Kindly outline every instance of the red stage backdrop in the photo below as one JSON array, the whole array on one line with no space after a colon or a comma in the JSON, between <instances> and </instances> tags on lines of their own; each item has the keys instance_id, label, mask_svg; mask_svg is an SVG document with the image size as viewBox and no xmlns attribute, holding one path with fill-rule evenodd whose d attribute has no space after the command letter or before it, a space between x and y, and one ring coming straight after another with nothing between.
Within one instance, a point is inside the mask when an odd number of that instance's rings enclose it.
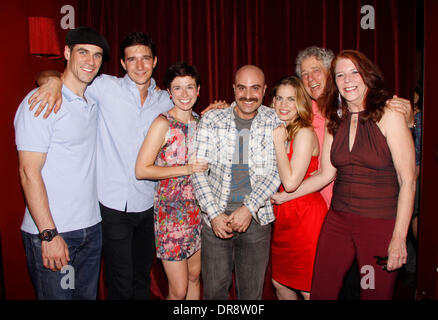
<instances>
[{"instance_id":1,"label":"red stage backdrop","mask_svg":"<svg viewBox=\"0 0 438 320\"><path fill-rule=\"evenodd\" d=\"M412 1L381 0L377 1L345 0L334 1L322 0L303 1L299 0L179 0L155 1L134 0L118 1L79 0L80 24L94 27L104 34L111 46L112 60L103 68L106 73L123 76L124 71L120 64L119 44L126 33L133 31L142 31L153 37L157 47L158 65L154 76L160 87L164 87L161 81L168 66L174 62L183 60L198 67L201 77L201 95L195 110L200 111L215 99L233 100L232 82L234 72L242 65L255 63L265 71L268 87L285 75L295 74L295 58L298 52L308 46L315 45L332 49L335 54L343 49L355 49L361 51L378 64L394 93L403 97L411 98L415 85L416 23L415 18L416 2ZM166 284L160 262L153 267L151 288L153 297L162 298L166 296ZM265 286L264 299L270 299L274 297L268 269ZM270 95L266 94L264 104L270 104ZM101 285L101 294L104 289Z\"/></svg>"},{"instance_id":2,"label":"red stage backdrop","mask_svg":"<svg viewBox=\"0 0 438 320\"><path fill-rule=\"evenodd\" d=\"M110 43L113 59L105 68L105 72L122 76L123 70L119 62L119 43L126 33L132 31L143 31L153 38L157 46L158 66L154 76L160 85L167 66L182 59L198 67L201 75L201 95L197 108L198 112L215 99L233 100L232 84L233 74L241 65L254 64L259 66L265 71L268 87L284 76L295 73L295 59L298 52L308 46L315 45L330 48L336 53L343 49L358 49L378 64L393 91L402 96L411 98L415 84L416 17L416 1L380 0L308 0L169 0L165 1L143 0L79 0L79 22L84 25L93 26L103 33ZM374 15L374 29L363 29L361 25L370 26ZM270 97L265 97L265 104L270 103Z\"/></svg>"}]
</instances>

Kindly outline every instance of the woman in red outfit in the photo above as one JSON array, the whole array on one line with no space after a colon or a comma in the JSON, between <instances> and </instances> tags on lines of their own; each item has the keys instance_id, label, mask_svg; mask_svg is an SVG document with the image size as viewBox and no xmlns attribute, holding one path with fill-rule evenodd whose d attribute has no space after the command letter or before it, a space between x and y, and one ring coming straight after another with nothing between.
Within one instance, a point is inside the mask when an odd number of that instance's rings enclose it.
<instances>
[{"instance_id":1,"label":"woman in red outfit","mask_svg":"<svg viewBox=\"0 0 438 320\"><path fill-rule=\"evenodd\" d=\"M361 53L353 50L345 50L338 54L331 64L331 76L326 87L326 92L321 101L328 119L320 170L306 181L293 193L293 197L299 197L319 189L326 185L336 177L331 206L321 231L315 261L311 292L311 299L337 299L345 274L356 258L361 275L361 299L391 299L397 270L406 262L406 237L412 212L415 189L415 157L413 140L402 114L385 107L385 101L391 97L386 90L383 78L377 67Z\"/></svg>"},{"instance_id":2,"label":"woman in red outfit","mask_svg":"<svg viewBox=\"0 0 438 320\"><path fill-rule=\"evenodd\" d=\"M275 207L276 220L274 223L273 236L271 244L272 252L272 279L278 299L298 299L297 292L300 292L304 299L309 298L314 258L320 229L327 211L327 205L318 191L297 199L289 201ZM274 130L273 135L278 167L282 183L281 190L294 191L301 183L305 179L318 170L319 142L312 126L312 105L302 83L298 78L290 76L282 79L273 89L273 106L279 118L286 123L286 127L282 126Z\"/></svg>"}]
</instances>

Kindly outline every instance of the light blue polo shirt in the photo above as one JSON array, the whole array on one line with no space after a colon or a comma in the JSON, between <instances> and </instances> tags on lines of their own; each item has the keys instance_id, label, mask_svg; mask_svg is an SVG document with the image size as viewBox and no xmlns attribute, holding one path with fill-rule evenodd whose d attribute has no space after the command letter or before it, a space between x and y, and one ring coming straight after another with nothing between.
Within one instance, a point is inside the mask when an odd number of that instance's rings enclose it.
<instances>
[{"instance_id":1,"label":"light blue polo shirt","mask_svg":"<svg viewBox=\"0 0 438 320\"><path fill-rule=\"evenodd\" d=\"M104 206L121 211L134 212L142 212L152 207L156 182L145 180L137 180L135 176L135 167L137 156L151 123L158 115L171 109L173 105L166 90L155 91L156 85L154 78L151 82L147 98L143 106L141 104L140 95L135 83L127 75L122 78L106 75L101 75L95 79L87 89L87 95L97 102L98 108L97 167L98 199Z\"/></svg>"},{"instance_id":2,"label":"light blue polo shirt","mask_svg":"<svg viewBox=\"0 0 438 320\"><path fill-rule=\"evenodd\" d=\"M57 114L53 114L47 119L43 119L42 115L34 118L34 111L29 111L28 99L36 89L29 93L24 99L17 110L14 121L17 150L46 153L46 160L41 172L48 195L49 207L58 232L65 232L77 230L93 226L101 221L97 198L96 161L97 113L96 104L86 95L87 101L76 95L64 85L61 92L63 100L61 109ZM21 229L26 232L33 234L39 233L27 207L25 213Z\"/></svg>"}]
</instances>

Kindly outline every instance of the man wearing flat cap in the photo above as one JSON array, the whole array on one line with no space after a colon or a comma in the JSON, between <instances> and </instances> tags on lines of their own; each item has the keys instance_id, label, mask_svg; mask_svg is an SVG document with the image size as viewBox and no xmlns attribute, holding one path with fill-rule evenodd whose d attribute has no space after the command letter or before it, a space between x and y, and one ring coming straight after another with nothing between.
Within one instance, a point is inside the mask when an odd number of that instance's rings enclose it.
<instances>
[{"instance_id":1,"label":"man wearing flat cap","mask_svg":"<svg viewBox=\"0 0 438 320\"><path fill-rule=\"evenodd\" d=\"M101 35L91 28L81 27L67 33L64 54L67 64L62 76L62 109L45 121L42 116L36 117L29 109L28 100L35 90L31 91L23 100L16 113L14 122L19 163L19 171L26 204L26 209L21 228L29 271L38 299L96 299L102 244L101 218L97 198L96 161L97 111L95 102L85 93L86 87L91 83L101 67L103 59L109 56L109 47L106 41Z\"/></svg>"}]
</instances>

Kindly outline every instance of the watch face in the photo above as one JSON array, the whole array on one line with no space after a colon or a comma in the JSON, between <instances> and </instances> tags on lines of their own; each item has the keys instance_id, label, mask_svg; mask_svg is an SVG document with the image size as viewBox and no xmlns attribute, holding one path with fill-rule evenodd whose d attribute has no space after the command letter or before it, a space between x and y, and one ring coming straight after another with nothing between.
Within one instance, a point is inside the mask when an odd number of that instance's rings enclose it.
<instances>
[{"instance_id":1,"label":"watch face","mask_svg":"<svg viewBox=\"0 0 438 320\"><path fill-rule=\"evenodd\" d=\"M44 231L42 236L44 240L48 241L52 240L52 233L51 235L50 231Z\"/></svg>"},{"instance_id":2,"label":"watch face","mask_svg":"<svg viewBox=\"0 0 438 320\"><path fill-rule=\"evenodd\" d=\"M43 230L40 234L40 236L41 240L46 241L50 241L58 234L56 229L52 230L48 229L47 230Z\"/></svg>"}]
</instances>

